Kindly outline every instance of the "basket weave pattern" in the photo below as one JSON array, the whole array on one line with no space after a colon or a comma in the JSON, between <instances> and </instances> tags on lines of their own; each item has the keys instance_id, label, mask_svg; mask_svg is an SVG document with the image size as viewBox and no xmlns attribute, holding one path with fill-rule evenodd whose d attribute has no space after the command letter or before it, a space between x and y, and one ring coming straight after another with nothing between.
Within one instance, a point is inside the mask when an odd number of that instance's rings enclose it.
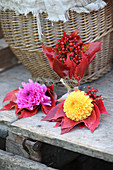
<instances>
[{"instance_id":1,"label":"basket weave pattern","mask_svg":"<svg viewBox=\"0 0 113 170\"><path fill-rule=\"evenodd\" d=\"M70 17L68 21L64 23L63 21L56 22L52 22L47 19L47 14L45 13L40 14L41 27L42 31L42 39L40 42L39 38L36 18L30 13L27 17L23 15L16 15L14 11L8 10L0 13L1 22L3 30L4 35L7 42L10 46L12 50L18 58L31 73L34 79L37 80L47 82L52 82L50 81L58 82L59 78L55 72L50 68L48 61L44 55L42 51L42 43L47 46L55 46L57 39L61 38L63 31L69 34L73 32L77 28L79 29L78 33L84 42L99 41L103 41L102 50L96 54L97 56L89 66L84 77L82 82L89 82L98 78L112 69L113 53L113 5L111 0L109 0L107 6L102 9L98 11L87 14L85 13L79 14L73 11L69 11Z\"/></svg>"}]
</instances>

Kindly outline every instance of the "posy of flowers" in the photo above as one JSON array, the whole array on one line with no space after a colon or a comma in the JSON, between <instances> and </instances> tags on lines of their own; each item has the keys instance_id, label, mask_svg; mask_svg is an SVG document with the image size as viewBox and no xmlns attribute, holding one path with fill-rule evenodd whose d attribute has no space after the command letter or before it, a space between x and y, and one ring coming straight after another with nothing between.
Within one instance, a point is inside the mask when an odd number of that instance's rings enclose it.
<instances>
[{"instance_id":1,"label":"posy of flowers","mask_svg":"<svg viewBox=\"0 0 113 170\"><path fill-rule=\"evenodd\" d=\"M61 126L61 134L67 133L74 127L77 125L81 128L85 125L92 132L98 127L100 120L101 114L108 114L104 105L102 97L97 95L97 90L93 89L93 87L88 86L88 90L85 94L85 92L75 88L79 85L82 78L87 68L92 61L96 56L95 54L101 50L101 46L102 42L83 43L79 35L77 34L78 30L76 30L71 35L67 35L64 31L62 38L56 43L56 47L47 47L42 44L43 51L48 59L51 67L59 76L61 78L61 82L67 87L68 93L64 94L61 98L57 100L58 104L55 105L56 101L56 94L54 91L53 83L51 86L47 87L36 82L35 83L31 80L27 83L23 82L21 87L10 92L6 94L5 98L4 98L3 102L8 101L10 102L2 108L1 111L5 110L9 110L15 107L15 113L19 118L23 118L27 117L32 116L37 113L38 109L41 108L46 115L42 120L45 121L55 121L56 123L55 127ZM67 86L66 81L68 79L69 84ZM71 84L71 79L75 83Z\"/></svg>"},{"instance_id":2,"label":"posy of flowers","mask_svg":"<svg viewBox=\"0 0 113 170\"><path fill-rule=\"evenodd\" d=\"M74 86L70 87L70 89L75 87L76 86L79 86L81 80L86 70L86 69L92 61L96 56L95 53L99 52L101 50L101 46L102 42L97 42L83 43L79 35L77 34L78 30L75 30L71 35L67 35L64 31L63 36L58 42L57 42L55 47L47 47L43 45L42 44L43 51L48 59L51 67L59 76L63 82L64 86L65 84L65 83L64 79L67 78L71 83L71 79L75 81ZM71 86L71 84L69 85Z\"/></svg>"},{"instance_id":3,"label":"posy of flowers","mask_svg":"<svg viewBox=\"0 0 113 170\"><path fill-rule=\"evenodd\" d=\"M63 97L59 100L61 102L58 104L53 108L50 111L42 120L47 121L55 121L56 123L55 127L61 126L61 134L67 133L68 132L74 127L77 125L81 128L85 126L90 129L91 133L92 132L98 127L100 120L101 114L109 114L106 110L105 105L104 107L103 99L95 93L97 93L97 90L95 90L89 86L88 87L89 89L86 94L84 91L76 90L69 93L68 94L67 96Z\"/></svg>"},{"instance_id":4,"label":"posy of flowers","mask_svg":"<svg viewBox=\"0 0 113 170\"><path fill-rule=\"evenodd\" d=\"M59 99L59 104L58 104L53 108L50 111L45 118L41 119L43 120L52 121L56 121L56 123L55 127L61 126L61 134L63 134L69 132L75 125L79 125L79 127L87 126L91 131L92 132L98 127L100 119L100 115L103 114L108 114L104 105L103 100L101 97L96 94L98 90L95 90L89 86L89 90L86 93L77 89L76 90L76 86L79 86L81 80L87 68L96 56L95 54L101 50L101 46L102 42L97 42L83 43L79 35L78 34L78 30L75 30L71 35L67 35L64 31L62 38L57 42L55 47L47 47L43 45L42 44L43 50L43 51L48 59L50 65L53 70L58 74L61 79L61 81L67 88L68 92ZM66 79L69 83L67 84ZM72 84L71 82L76 82Z\"/></svg>"},{"instance_id":5,"label":"posy of flowers","mask_svg":"<svg viewBox=\"0 0 113 170\"><path fill-rule=\"evenodd\" d=\"M56 95L54 91L54 88L53 83L51 86L47 87L43 84L44 85L40 85L40 84L36 82L34 83L30 78L28 83L23 82L22 85L22 87L20 87L17 89L11 91L7 93L3 101L3 102L8 101L9 101L9 103L3 107L0 111L9 110L10 110L13 108L15 108L15 114L17 115L18 119L32 116L37 113L38 109L41 108L43 112L43 113L48 114L48 113L51 109L51 108L55 106L55 103Z\"/></svg>"}]
</instances>

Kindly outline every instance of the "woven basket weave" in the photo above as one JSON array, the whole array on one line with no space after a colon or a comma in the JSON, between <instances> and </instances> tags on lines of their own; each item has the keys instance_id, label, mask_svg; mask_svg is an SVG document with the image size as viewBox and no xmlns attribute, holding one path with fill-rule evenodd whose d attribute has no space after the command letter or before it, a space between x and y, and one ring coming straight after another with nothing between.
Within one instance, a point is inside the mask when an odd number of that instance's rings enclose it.
<instances>
[{"instance_id":1,"label":"woven basket weave","mask_svg":"<svg viewBox=\"0 0 113 170\"><path fill-rule=\"evenodd\" d=\"M83 13L79 14L73 11L69 11L69 16L70 16L69 20L65 23L61 21L57 22L52 22L47 19L47 14L45 13L40 14L40 18L42 31L43 36L40 42L39 38L36 18L30 13L27 17L23 15L16 15L14 11L8 10L0 13L1 23L3 30L4 35L7 42L10 46L12 50L18 58L23 64L30 72L35 80L47 82L58 82L59 78L55 72L50 68L48 61L44 55L42 51L42 43L47 46L55 46L57 39L61 38L63 31L69 34L78 28L79 32L78 33L84 42L99 41L103 41L102 50L98 52L97 56L90 65L87 70L82 82L83 83L89 82L98 78L112 69L113 53L113 14L113 5L111 0L109 0L107 6L102 9L98 11L89 13L90 14Z\"/></svg>"}]
</instances>

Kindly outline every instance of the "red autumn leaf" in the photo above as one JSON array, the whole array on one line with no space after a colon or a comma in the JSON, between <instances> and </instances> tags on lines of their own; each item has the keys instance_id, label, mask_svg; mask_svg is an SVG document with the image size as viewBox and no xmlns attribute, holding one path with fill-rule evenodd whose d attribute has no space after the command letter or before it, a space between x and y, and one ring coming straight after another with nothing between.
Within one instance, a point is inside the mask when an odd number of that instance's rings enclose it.
<instances>
[{"instance_id":1,"label":"red autumn leaf","mask_svg":"<svg viewBox=\"0 0 113 170\"><path fill-rule=\"evenodd\" d=\"M60 135L62 135L70 131L71 129L72 131L72 127L71 127L67 129L64 128L63 130L61 127L61 131Z\"/></svg>"},{"instance_id":2,"label":"red autumn leaf","mask_svg":"<svg viewBox=\"0 0 113 170\"><path fill-rule=\"evenodd\" d=\"M6 105L2 107L4 108L0 109L0 111L10 110L15 107L16 103L15 103L11 101Z\"/></svg>"},{"instance_id":3,"label":"red autumn leaf","mask_svg":"<svg viewBox=\"0 0 113 170\"><path fill-rule=\"evenodd\" d=\"M89 62L89 65L96 56L95 56L95 53L99 52L101 50L101 44L104 43L101 41L101 42L91 42L91 43L85 43L85 44L83 44L84 50L86 50L85 55L87 55L87 58ZM87 49L87 50L86 49Z\"/></svg>"},{"instance_id":4,"label":"red autumn leaf","mask_svg":"<svg viewBox=\"0 0 113 170\"><path fill-rule=\"evenodd\" d=\"M16 101L16 97L15 93L17 93L19 89L14 89L16 90L13 90L7 93L3 101L3 102L8 101L16 102L14 101Z\"/></svg>"},{"instance_id":5,"label":"red autumn leaf","mask_svg":"<svg viewBox=\"0 0 113 170\"><path fill-rule=\"evenodd\" d=\"M65 64L66 64L69 69L70 67L69 74L70 79L72 79L73 75L74 75L76 66L77 66L74 61L70 60L69 56L69 52L67 55L67 58Z\"/></svg>"},{"instance_id":6,"label":"red autumn leaf","mask_svg":"<svg viewBox=\"0 0 113 170\"><path fill-rule=\"evenodd\" d=\"M54 127L54 128L57 127L61 126L61 120L63 119L60 119L60 121L57 121Z\"/></svg>"},{"instance_id":7,"label":"red autumn leaf","mask_svg":"<svg viewBox=\"0 0 113 170\"><path fill-rule=\"evenodd\" d=\"M78 33L78 29L76 30L75 31L71 33L71 35L73 38L79 35L76 33ZM80 37L79 36L79 38L80 38Z\"/></svg>"},{"instance_id":8,"label":"red autumn leaf","mask_svg":"<svg viewBox=\"0 0 113 170\"><path fill-rule=\"evenodd\" d=\"M61 135L68 132L76 125L80 123L80 121L74 121L70 119L65 116L62 121L61 128Z\"/></svg>"},{"instance_id":9,"label":"red autumn leaf","mask_svg":"<svg viewBox=\"0 0 113 170\"><path fill-rule=\"evenodd\" d=\"M98 97L95 101L99 109L101 114L108 114L109 116L109 114L106 109L103 102L103 99L98 99Z\"/></svg>"},{"instance_id":10,"label":"red autumn leaf","mask_svg":"<svg viewBox=\"0 0 113 170\"><path fill-rule=\"evenodd\" d=\"M24 109L22 108L18 108L18 105L16 103L15 110L15 114L17 115Z\"/></svg>"},{"instance_id":11,"label":"red autumn leaf","mask_svg":"<svg viewBox=\"0 0 113 170\"><path fill-rule=\"evenodd\" d=\"M39 108L40 107L36 107L31 111L30 111L26 109L21 110L21 111L18 117L20 119L21 118L25 118L30 117L36 114Z\"/></svg>"},{"instance_id":12,"label":"red autumn leaf","mask_svg":"<svg viewBox=\"0 0 113 170\"><path fill-rule=\"evenodd\" d=\"M50 110L49 114L46 115L48 116L46 116L42 119L40 120L45 121L54 121L55 119L54 118L57 111L60 107L62 103L60 103L58 104Z\"/></svg>"},{"instance_id":13,"label":"red autumn leaf","mask_svg":"<svg viewBox=\"0 0 113 170\"><path fill-rule=\"evenodd\" d=\"M55 56L55 54L52 49L54 48L50 47L47 47L42 44L42 47L43 51L46 55L49 61L50 66L53 68L54 54Z\"/></svg>"},{"instance_id":14,"label":"red autumn leaf","mask_svg":"<svg viewBox=\"0 0 113 170\"><path fill-rule=\"evenodd\" d=\"M100 120L100 113L99 109L95 103L93 103L94 105L94 110L92 112L91 116L90 116L85 120L84 121L85 125L91 130L92 133L95 129L96 128L97 128L99 124Z\"/></svg>"},{"instance_id":15,"label":"red autumn leaf","mask_svg":"<svg viewBox=\"0 0 113 170\"><path fill-rule=\"evenodd\" d=\"M85 125L83 122L79 124L78 125L80 129L86 126Z\"/></svg>"},{"instance_id":16,"label":"red autumn leaf","mask_svg":"<svg viewBox=\"0 0 113 170\"><path fill-rule=\"evenodd\" d=\"M55 105L55 104L57 97L56 93L54 91L54 84L50 85L52 86L47 87L47 90L46 95L51 98L51 106L43 105L42 103L42 108L41 106L43 113L48 114L48 113Z\"/></svg>"},{"instance_id":17,"label":"red autumn leaf","mask_svg":"<svg viewBox=\"0 0 113 170\"><path fill-rule=\"evenodd\" d=\"M88 60L83 54L82 59L82 60L80 64L76 66L74 74L75 79L79 80L77 81L81 80L81 79L83 76L85 72L87 67L88 67L89 63L88 64Z\"/></svg>"},{"instance_id":18,"label":"red autumn leaf","mask_svg":"<svg viewBox=\"0 0 113 170\"><path fill-rule=\"evenodd\" d=\"M59 61L58 60L57 58L54 58L53 63L53 70L62 78L68 75L69 77L69 71L71 69L66 66L68 65L65 65Z\"/></svg>"},{"instance_id":19,"label":"red autumn leaf","mask_svg":"<svg viewBox=\"0 0 113 170\"><path fill-rule=\"evenodd\" d=\"M83 43L82 40L78 34L78 29L76 30L75 31L71 33L71 35L73 38L73 40L76 36L78 41L76 42L80 45L84 44Z\"/></svg>"},{"instance_id":20,"label":"red autumn leaf","mask_svg":"<svg viewBox=\"0 0 113 170\"><path fill-rule=\"evenodd\" d=\"M69 72L70 68L68 68L68 66L59 61L55 56L56 55L55 52L53 52L51 48L52 48L52 46L49 50L49 47L47 47L43 45L42 44L43 51L48 59L50 65L53 70L62 78L68 75L69 77Z\"/></svg>"},{"instance_id":21,"label":"red autumn leaf","mask_svg":"<svg viewBox=\"0 0 113 170\"><path fill-rule=\"evenodd\" d=\"M73 128L75 125L80 123L80 121L75 121L70 119L65 116L62 122L62 129L64 129Z\"/></svg>"},{"instance_id":22,"label":"red autumn leaf","mask_svg":"<svg viewBox=\"0 0 113 170\"><path fill-rule=\"evenodd\" d=\"M56 114L55 112L54 120L59 120L59 118L64 117L65 117L65 113L63 111L63 106L64 102L62 102L59 108L58 107Z\"/></svg>"},{"instance_id":23,"label":"red autumn leaf","mask_svg":"<svg viewBox=\"0 0 113 170\"><path fill-rule=\"evenodd\" d=\"M68 72L69 72L69 68L58 60L55 56L56 54L57 53L53 52L52 47L47 47L42 44L43 51L48 59L49 63L51 67L60 77L64 77L67 76Z\"/></svg>"}]
</instances>

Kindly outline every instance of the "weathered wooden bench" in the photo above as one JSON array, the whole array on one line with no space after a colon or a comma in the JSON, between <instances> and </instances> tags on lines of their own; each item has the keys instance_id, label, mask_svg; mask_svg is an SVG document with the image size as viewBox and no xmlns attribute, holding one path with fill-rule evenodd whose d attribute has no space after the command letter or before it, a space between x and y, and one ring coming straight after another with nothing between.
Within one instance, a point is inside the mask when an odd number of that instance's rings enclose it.
<instances>
[{"instance_id":1,"label":"weathered wooden bench","mask_svg":"<svg viewBox=\"0 0 113 170\"><path fill-rule=\"evenodd\" d=\"M22 157L26 157L23 159L32 159L35 163L40 162L47 164L41 166L52 166L56 168L60 168L71 162L76 159L82 154L101 159L113 163L113 92L112 94L113 88L113 70L98 80L90 84L95 88L98 89L99 93L103 95L105 105L110 115L102 115L99 127L92 133L85 127L81 129L76 127L68 133L60 136L60 127L54 128L52 127L56 124L53 122L40 121L44 114L40 111L35 115L31 117L22 119L10 124L10 122L16 118L14 110L8 111L4 111L0 112L0 146L2 142L3 143L2 139L6 139L6 148L2 144L2 149L3 149L16 155L20 155ZM4 72L0 74L0 108L3 106L2 101L6 93L20 86L22 81L26 81L27 79L31 78L30 73L21 65L14 68ZM5 156L1 157L6 153L0 151L0 162L4 162L2 159L9 159L11 163L11 156L9 155L5 158Z\"/></svg>"}]
</instances>

